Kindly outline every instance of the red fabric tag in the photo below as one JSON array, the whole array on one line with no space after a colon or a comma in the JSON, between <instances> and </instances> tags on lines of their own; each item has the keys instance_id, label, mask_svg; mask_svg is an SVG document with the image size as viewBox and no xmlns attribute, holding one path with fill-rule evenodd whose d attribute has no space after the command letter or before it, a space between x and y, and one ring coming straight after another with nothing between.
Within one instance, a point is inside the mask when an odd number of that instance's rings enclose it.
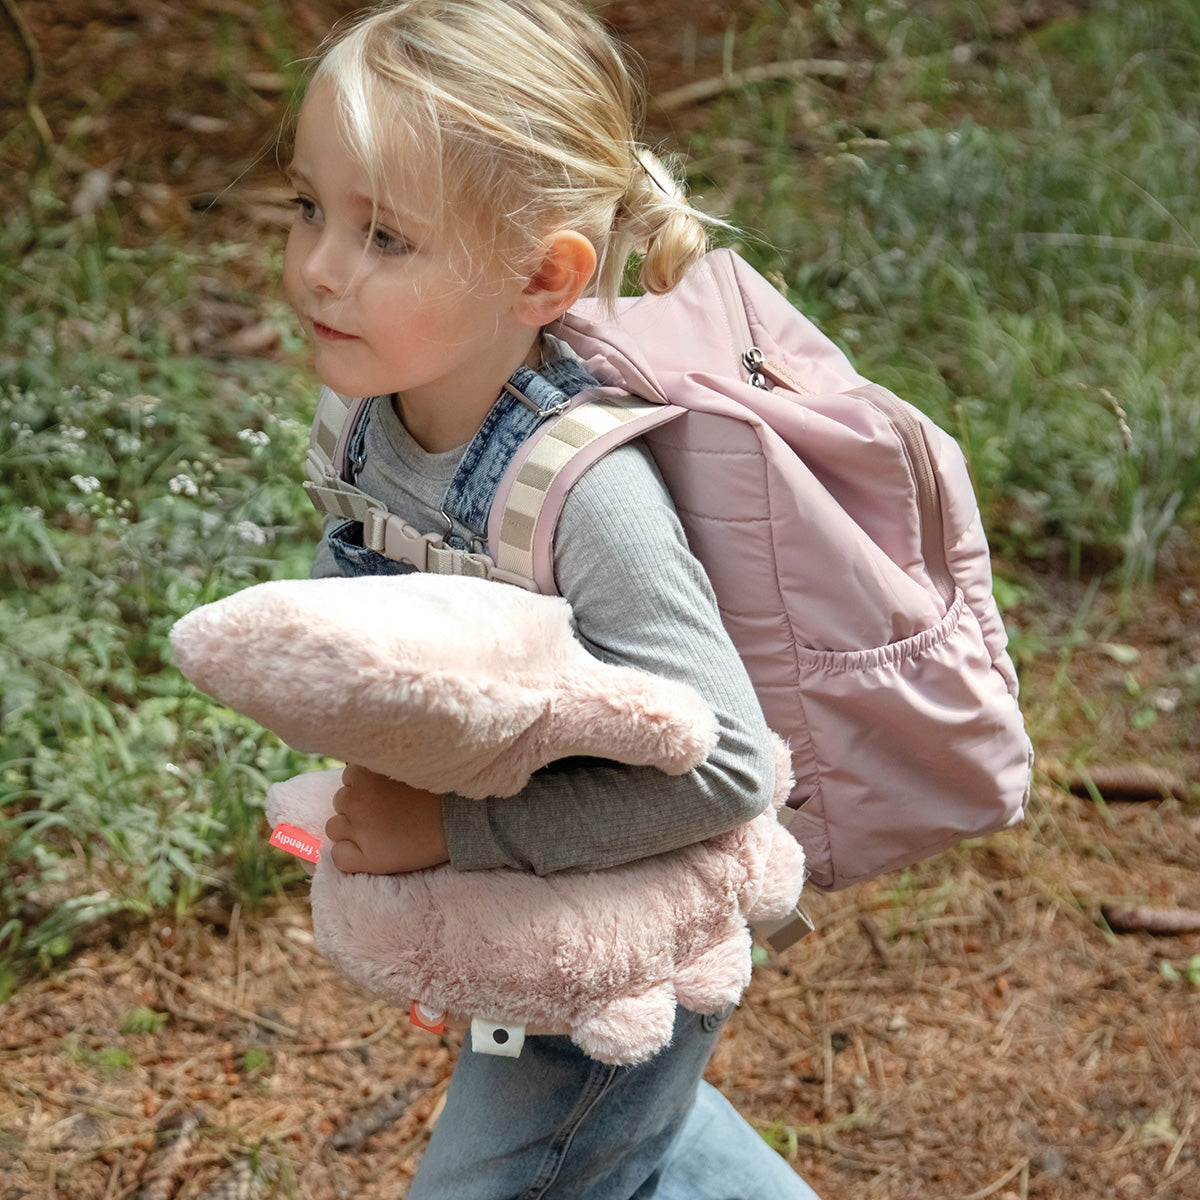
<instances>
[{"instance_id":1,"label":"red fabric tag","mask_svg":"<svg viewBox=\"0 0 1200 1200\"><path fill-rule=\"evenodd\" d=\"M269 844L310 862L317 863L320 859L320 840L304 830L289 824L281 824L275 827L269 840Z\"/></svg>"},{"instance_id":2,"label":"red fabric tag","mask_svg":"<svg viewBox=\"0 0 1200 1200\"><path fill-rule=\"evenodd\" d=\"M435 1034L444 1033L446 1012L432 1012L418 1000L414 999L410 1009L410 1023Z\"/></svg>"}]
</instances>

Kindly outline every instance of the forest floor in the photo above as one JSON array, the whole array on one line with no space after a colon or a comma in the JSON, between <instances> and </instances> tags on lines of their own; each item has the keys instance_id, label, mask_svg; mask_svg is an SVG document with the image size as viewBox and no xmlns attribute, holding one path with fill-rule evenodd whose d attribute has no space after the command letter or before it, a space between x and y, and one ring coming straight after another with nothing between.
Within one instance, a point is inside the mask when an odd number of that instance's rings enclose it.
<instances>
[{"instance_id":1,"label":"forest floor","mask_svg":"<svg viewBox=\"0 0 1200 1200\"><path fill-rule=\"evenodd\" d=\"M1200 738L1194 705L1180 702L1200 661L1200 551L1183 544L1167 549L1154 588L1130 596L1027 571L1028 597L1007 614L1020 637L1024 698L1040 759L1030 811L1023 826L850 891L808 897L817 932L759 967L708 1074L826 1200L1027 1200L1187 1200L1200 1193L1200 935L1148 929L1166 910L1200 910ZM186 917L118 931L82 951L61 971L23 987L3 1010L0 1026L0 1200L197 1200L278 1194L322 1200L402 1197L436 1118L454 1058L457 1038L430 1036L346 982L314 952L306 900L298 895L250 913L215 896ZM252 24L253 7L234 0L199 0L184 11L161 0L57 0L24 7L53 74L41 102L56 132L74 122L78 186L111 190L133 241L170 236L196 247L277 237L282 209L271 149L283 81L270 65L233 85L210 70L213 17ZM607 6L608 16L644 59L653 92L720 70L721 32L738 5L660 0ZM275 346L253 298L266 281L250 263L234 295L209 294L180 335L185 352L271 353ZM345 4L298 0L287 8L296 44L308 48ZM21 57L7 46L4 103L15 116ZM1087 773L1070 766L1082 741L1090 748ZM693 31L686 57L678 47L682 27ZM664 134L686 135L686 115Z\"/></svg>"}]
</instances>

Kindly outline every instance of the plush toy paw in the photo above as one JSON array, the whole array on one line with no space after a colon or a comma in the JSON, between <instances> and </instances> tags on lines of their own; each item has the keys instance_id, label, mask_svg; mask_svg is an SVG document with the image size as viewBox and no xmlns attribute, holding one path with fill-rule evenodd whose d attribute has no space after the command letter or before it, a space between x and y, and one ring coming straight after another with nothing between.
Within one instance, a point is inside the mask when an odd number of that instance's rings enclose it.
<instances>
[{"instance_id":1,"label":"plush toy paw","mask_svg":"<svg viewBox=\"0 0 1200 1200\"><path fill-rule=\"evenodd\" d=\"M677 1003L697 1012L717 1012L738 1000L750 977L749 913L762 920L784 917L796 903L803 883L803 852L771 810L738 829L681 850L602 871L539 875L509 870L459 872L448 866L406 875L346 875L336 869L326 852L314 870L311 895L316 947L352 979L406 1011L415 998L429 1011L526 1025L569 1035L587 1054L601 1061L628 1065L649 1058L670 1040ZM339 772L318 772L274 785L268 794L267 819L304 828L329 848L323 831L339 781ZM777 806L790 789L786 750L779 744Z\"/></svg>"}]
</instances>

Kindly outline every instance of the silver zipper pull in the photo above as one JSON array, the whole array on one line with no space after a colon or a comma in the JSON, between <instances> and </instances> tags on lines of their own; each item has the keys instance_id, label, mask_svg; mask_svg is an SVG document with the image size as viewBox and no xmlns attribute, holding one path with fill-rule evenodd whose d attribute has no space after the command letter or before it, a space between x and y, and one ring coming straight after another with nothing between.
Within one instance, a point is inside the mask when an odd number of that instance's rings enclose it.
<instances>
[{"instance_id":1,"label":"silver zipper pull","mask_svg":"<svg viewBox=\"0 0 1200 1200\"><path fill-rule=\"evenodd\" d=\"M765 357L761 349L756 346L752 346L742 354L741 361L743 366L749 374L749 382L752 386L766 390L770 390L770 384L762 369L765 362Z\"/></svg>"}]
</instances>

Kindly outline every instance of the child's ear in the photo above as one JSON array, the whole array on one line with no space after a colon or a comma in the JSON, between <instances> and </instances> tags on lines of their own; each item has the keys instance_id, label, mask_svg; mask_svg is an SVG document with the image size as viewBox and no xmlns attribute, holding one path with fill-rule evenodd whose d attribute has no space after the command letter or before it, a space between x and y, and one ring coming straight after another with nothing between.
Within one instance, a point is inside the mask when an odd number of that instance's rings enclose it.
<instances>
[{"instance_id":1,"label":"child's ear","mask_svg":"<svg viewBox=\"0 0 1200 1200\"><path fill-rule=\"evenodd\" d=\"M518 304L518 315L528 324L540 327L549 324L568 310L583 293L595 272L597 260L596 250L590 240L576 230L560 229L551 234L541 244L541 255L527 281Z\"/></svg>"}]
</instances>

